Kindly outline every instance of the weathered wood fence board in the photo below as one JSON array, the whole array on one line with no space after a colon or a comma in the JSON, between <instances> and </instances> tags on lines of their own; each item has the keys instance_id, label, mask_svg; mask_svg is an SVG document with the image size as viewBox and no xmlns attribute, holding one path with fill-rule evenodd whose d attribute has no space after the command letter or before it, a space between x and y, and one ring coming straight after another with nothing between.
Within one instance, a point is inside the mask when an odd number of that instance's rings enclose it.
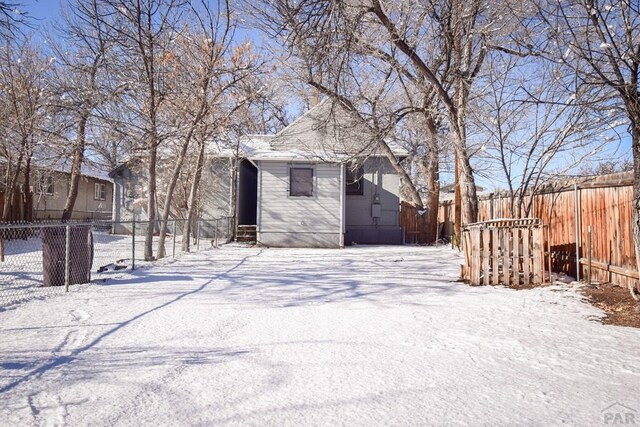
<instances>
[{"instance_id":1,"label":"weathered wood fence board","mask_svg":"<svg viewBox=\"0 0 640 427\"><path fill-rule=\"evenodd\" d=\"M551 257L551 269L556 272L562 272L575 277L578 265L580 269L580 277L584 276L588 251L587 242L587 230L590 225L592 232L591 259L592 257L593 280L612 282L625 287L638 281L632 230L633 204L632 173L622 173L600 177L594 177L554 184L540 189L535 195L523 198L525 203L531 202L532 208L528 216L541 219L542 223L549 226L548 233L542 233L543 239L540 245L544 251L549 246ZM510 218L517 217L517 212L513 213L509 197L503 193L481 197L479 203L479 221L485 221L497 218ZM451 201L441 203L439 217L444 233L450 234L453 229L453 207ZM543 269L549 269L543 259L535 261L544 264ZM522 258L522 269L526 270L526 259ZM522 235L523 247L526 236Z\"/></svg>"},{"instance_id":2,"label":"weathered wood fence board","mask_svg":"<svg viewBox=\"0 0 640 427\"><path fill-rule=\"evenodd\" d=\"M425 214L420 214L418 208L408 203L404 202L401 204L400 217L400 222L404 235L404 243L427 243L427 218Z\"/></svg>"},{"instance_id":3,"label":"weathered wood fence board","mask_svg":"<svg viewBox=\"0 0 640 427\"><path fill-rule=\"evenodd\" d=\"M33 220L33 193L14 192L12 202L9 211L9 215L8 222L22 222L24 221L29 222ZM5 203L5 194L0 191L0 213L3 212Z\"/></svg>"},{"instance_id":4,"label":"weathered wood fence board","mask_svg":"<svg viewBox=\"0 0 640 427\"><path fill-rule=\"evenodd\" d=\"M465 252L465 264L462 268L462 278L468 281L473 285L488 285L492 284L517 285L542 284L544 279L543 261L544 257L542 242L542 225L539 220L533 219L477 223L469 225L464 231L463 240L466 247Z\"/></svg>"}]
</instances>

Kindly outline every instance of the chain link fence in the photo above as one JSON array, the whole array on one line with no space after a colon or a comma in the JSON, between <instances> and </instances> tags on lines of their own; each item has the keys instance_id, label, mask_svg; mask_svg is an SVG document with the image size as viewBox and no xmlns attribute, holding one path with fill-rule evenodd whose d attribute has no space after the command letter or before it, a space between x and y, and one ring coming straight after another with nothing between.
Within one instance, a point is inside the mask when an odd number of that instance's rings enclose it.
<instances>
[{"instance_id":1,"label":"chain link fence","mask_svg":"<svg viewBox=\"0 0 640 427\"><path fill-rule=\"evenodd\" d=\"M144 247L147 228L153 225L153 253L157 255L160 222L153 223L136 221L124 222L92 221L88 222L49 222L0 225L0 310L30 299L67 291L74 285L94 282L112 277L123 272L130 271L145 262ZM187 220L168 220L165 244L165 257L176 257L186 251L193 252L211 248L227 242L232 238L232 220L228 217L213 219L200 219L192 221L189 236L186 235Z\"/></svg>"}]
</instances>

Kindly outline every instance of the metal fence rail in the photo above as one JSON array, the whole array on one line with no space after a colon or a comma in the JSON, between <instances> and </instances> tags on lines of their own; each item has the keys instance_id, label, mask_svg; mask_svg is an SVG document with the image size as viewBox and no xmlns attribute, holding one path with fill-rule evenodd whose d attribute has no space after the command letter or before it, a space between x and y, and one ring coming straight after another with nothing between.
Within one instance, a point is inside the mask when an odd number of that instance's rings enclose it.
<instances>
[{"instance_id":1,"label":"metal fence rail","mask_svg":"<svg viewBox=\"0 0 640 427\"><path fill-rule=\"evenodd\" d=\"M106 279L133 269L144 262L144 245L147 227L154 227L153 250L156 255L160 226L159 222L152 223L141 221L120 222L102 221L76 222L44 222L0 225L0 309L35 298L67 291L75 285ZM185 236L186 220L170 220L167 225L165 248L166 257L176 257L183 253L183 241L189 238L189 251L193 252L210 248L231 240L231 218L225 217L214 219L199 219L192 222L190 236Z\"/></svg>"}]
</instances>

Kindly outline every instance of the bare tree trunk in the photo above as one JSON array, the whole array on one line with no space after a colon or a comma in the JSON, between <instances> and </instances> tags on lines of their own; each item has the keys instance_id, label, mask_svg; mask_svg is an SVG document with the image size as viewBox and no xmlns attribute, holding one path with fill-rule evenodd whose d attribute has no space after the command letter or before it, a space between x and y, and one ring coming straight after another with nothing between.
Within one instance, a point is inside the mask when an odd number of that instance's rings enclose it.
<instances>
[{"instance_id":1,"label":"bare tree trunk","mask_svg":"<svg viewBox=\"0 0 640 427\"><path fill-rule=\"evenodd\" d=\"M73 151L73 156L71 170L70 184L69 191L62 214L61 221L69 221L72 216L74 207L78 193L81 174L82 165L84 161L84 156L86 141L86 126L88 118L88 113L84 112L81 116L78 124L76 141L76 145Z\"/></svg>"},{"instance_id":2,"label":"bare tree trunk","mask_svg":"<svg viewBox=\"0 0 640 427\"><path fill-rule=\"evenodd\" d=\"M461 225L462 221L461 198L460 182L459 173L459 158L457 148L454 154L454 227L452 245L458 248L462 247L461 246Z\"/></svg>"},{"instance_id":3,"label":"bare tree trunk","mask_svg":"<svg viewBox=\"0 0 640 427\"><path fill-rule=\"evenodd\" d=\"M33 155L31 149L28 155L25 162L24 176L24 180L25 210L29 207L27 202L30 194L30 185L31 163ZM33 212L29 213L23 211L22 219L24 220L31 221Z\"/></svg>"},{"instance_id":4,"label":"bare tree trunk","mask_svg":"<svg viewBox=\"0 0 640 427\"><path fill-rule=\"evenodd\" d=\"M173 196L182 168L190 144L191 136L190 132L182 146L182 147L173 170L165 198L163 209L162 213L161 213L159 237L157 251L157 258L159 259L165 257L166 253L165 245L168 222Z\"/></svg>"},{"instance_id":5,"label":"bare tree trunk","mask_svg":"<svg viewBox=\"0 0 640 427\"><path fill-rule=\"evenodd\" d=\"M412 203L416 208L422 209L423 205L421 197L415 186L411 177L400 163L400 162L396 156L384 140L380 139L378 144L390 162L395 171L399 174L408 189L412 199Z\"/></svg>"},{"instance_id":6,"label":"bare tree trunk","mask_svg":"<svg viewBox=\"0 0 640 427\"><path fill-rule=\"evenodd\" d=\"M634 166L633 202L633 225L632 229L637 266L638 271L640 272L640 113L635 121L631 116L632 151ZM636 282L636 284L629 287L630 294L637 303L637 310L640 310L640 284Z\"/></svg>"},{"instance_id":7,"label":"bare tree trunk","mask_svg":"<svg viewBox=\"0 0 640 427\"><path fill-rule=\"evenodd\" d=\"M466 224L477 222L478 218L478 201L473 171L470 164L468 155L466 155L466 149L465 151L465 155L461 156L460 163L461 167L462 185L463 210L462 222Z\"/></svg>"},{"instance_id":8,"label":"bare tree trunk","mask_svg":"<svg viewBox=\"0 0 640 427\"><path fill-rule=\"evenodd\" d=\"M478 218L478 203L475 182L466 143L466 129L464 119L464 102L461 100L461 106L456 110L457 115L451 118L451 122L456 124L452 128L457 158L456 164L458 168L456 175L458 177L459 189L461 196L461 214L460 218L455 218L462 224L468 224L477 222Z\"/></svg>"},{"instance_id":9,"label":"bare tree trunk","mask_svg":"<svg viewBox=\"0 0 640 427\"><path fill-rule=\"evenodd\" d=\"M204 162L206 142L203 140L199 142L199 150L196 167L196 172L194 176L190 191L188 206L188 212L185 230L183 233L182 248L183 252L190 252L191 226L192 222L196 219L197 203L197 198Z\"/></svg>"},{"instance_id":10,"label":"bare tree trunk","mask_svg":"<svg viewBox=\"0 0 640 427\"><path fill-rule=\"evenodd\" d=\"M427 117L427 145L429 150L426 156L421 159L418 163L422 171L427 188L426 213L426 243L434 243L438 238L438 221L439 199L440 185L438 177L439 167L439 150L437 140L437 132L435 122L431 117Z\"/></svg>"},{"instance_id":11,"label":"bare tree trunk","mask_svg":"<svg viewBox=\"0 0 640 427\"><path fill-rule=\"evenodd\" d=\"M155 138L154 138L149 149L148 180L148 198L147 202L148 212L148 223L146 231L144 246L144 255L145 261L150 261L154 259L153 254L153 242L154 226L156 218L156 175L157 153L157 144Z\"/></svg>"},{"instance_id":12,"label":"bare tree trunk","mask_svg":"<svg viewBox=\"0 0 640 427\"><path fill-rule=\"evenodd\" d=\"M7 222L10 220L11 208L13 205L13 200L16 186L19 175L21 170L21 166L24 156L24 149L21 149L17 162L16 168L10 179L8 184L5 190L5 198L2 215L2 221ZM26 144L26 141L23 141L23 148Z\"/></svg>"}]
</instances>

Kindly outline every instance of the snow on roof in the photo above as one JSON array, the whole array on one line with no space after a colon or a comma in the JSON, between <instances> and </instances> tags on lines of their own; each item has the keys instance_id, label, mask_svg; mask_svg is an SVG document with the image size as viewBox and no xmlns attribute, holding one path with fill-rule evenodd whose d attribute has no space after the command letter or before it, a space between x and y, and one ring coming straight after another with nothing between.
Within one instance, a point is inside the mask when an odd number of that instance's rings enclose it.
<instances>
[{"instance_id":1,"label":"snow on roof","mask_svg":"<svg viewBox=\"0 0 640 427\"><path fill-rule=\"evenodd\" d=\"M67 174L71 174L71 159L67 158L51 162L41 162L37 159L33 158L31 168L35 170L54 172ZM107 173L91 164L85 162L82 166L81 171L81 176L96 179L107 181L111 181ZM6 163L6 159L0 159L0 164Z\"/></svg>"},{"instance_id":2,"label":"snow on roof","mask_svg":"<svg viewBox=\"0 0 640 427\"><path fill-rule=\"evenodd\" d=\"M353 157L384 156L383 152L376 146L374 138L362 124L355 124L347 118L331 116L334 103L325 100L305 113L275 135L247 135L239 141L238 153L243 155L251 160L281 160L341 162ZM390 139L385 141L394 154L400 157L407 156L408 152L395 141Z\"/></svg>"}]
</instances>

